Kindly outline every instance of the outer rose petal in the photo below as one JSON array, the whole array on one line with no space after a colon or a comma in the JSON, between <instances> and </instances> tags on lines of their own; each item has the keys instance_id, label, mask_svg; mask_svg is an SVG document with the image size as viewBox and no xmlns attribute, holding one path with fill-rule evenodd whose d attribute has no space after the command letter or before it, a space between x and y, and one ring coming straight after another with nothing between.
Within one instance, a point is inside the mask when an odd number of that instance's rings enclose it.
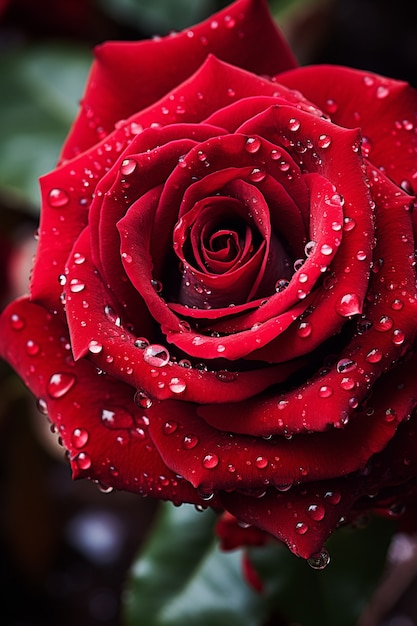
<instances>
[{"instance_id":1,"label":"outer rose petal","mask_svg":"<svg viewBox=\"0 0 417 626\"><path fill-rule=\"evenodd\" d=\"M56 428L69 454L74 478L89 477L105 485L180 502L190 502L201 503L200 498L187 482L179 478L165 466L148 437L143 412L132 402L135 389L107 376L98 375L95 366L85 360L75 363L70 354L70 345L65 326L42 307L25 299L12 303L5 311L0 319L1 343L1 355L7 358L37 398L40 408L45 411Z\"/></svg>"},{"instance_id":2,"label":"outer rose petal","mask_svg":"<svg viewBox=\"0 0 417 626\"><path fill-rule=\"evenodd\" d=\"M271 18L265 0L239 0L199 25L178 34L170 35L162 39L137 42L109 42L96 48L96 60L92 68L81 111L62 153L62 159L71 158L92 145L111 131L118 120L125 118L155 102L176 85L192 74L210 53L230 63L259 75L271 75L296 66L294 57Z\"/></svg>"},{"instance_id":3,"label":"outer rose petal","mask_svg":"<svg viewBox=\"0 0 417 626\"><path fill-rule=\"evenodd\" d=\"M335 123L350 128L361 128L363 139L362 151L377 167L383 168L387 175L407 191L413 190L417 194L417 136L415 131L417 124L417 92L406 83L358 70L342 67L324 65L299 68L280 75L277 81L291 88L301 90L303 94L329 114Z\"/></svg>"}]
</instances>

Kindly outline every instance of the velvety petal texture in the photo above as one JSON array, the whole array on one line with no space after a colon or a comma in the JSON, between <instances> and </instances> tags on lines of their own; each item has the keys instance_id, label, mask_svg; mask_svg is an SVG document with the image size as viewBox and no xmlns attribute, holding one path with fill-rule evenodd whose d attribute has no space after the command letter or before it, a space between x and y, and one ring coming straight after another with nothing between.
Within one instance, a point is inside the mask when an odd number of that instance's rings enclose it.
<instances>
[{"instance_id":1,"label":"velvety petal texture","mask_svg":"<svg viewBox=\"0 0 417 626\"><path fill-rule=\"evenodd\" d=\"M38 246L28 296L9 305L0 318L0 352L32 390L68 452L74 478L89 477L105 490L115 488L216 509L220 515L217 531L225 549L277 539L319 569L329 561L324 544L332 531L368 511L401 518L409 527L416 495L417 313L415 196L417 183L416 94L407 84L336 65L299 68L272 20L264 0L238 0L200 25L182 32L144 42L110 42L98 47L79 115L64 146L59 166L41 179L42 207Z\"/></svg>"}]
</instances>

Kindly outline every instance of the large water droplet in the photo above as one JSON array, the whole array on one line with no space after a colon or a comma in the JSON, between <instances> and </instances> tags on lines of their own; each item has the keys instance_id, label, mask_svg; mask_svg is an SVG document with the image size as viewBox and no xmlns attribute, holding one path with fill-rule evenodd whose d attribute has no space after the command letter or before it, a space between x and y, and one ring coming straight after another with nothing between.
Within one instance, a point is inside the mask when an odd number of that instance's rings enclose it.
<instances>
[{"instance_id":1,"label":"large water droplet","mask_svg":"<svg viewBox=\"0 0 417 626\"><path fill-rule=\"evenodd\" d=\"M298 522L297 524L296 522L295 529L296 533L300 535L303 535L308 531L309 527L307 523L303 522Z\"/></svg>"},{"instance_id":2,"label":"large water droplet","mask_svg":"<svg viewBox=\"0 0 417 626\"><path fill-rule=\"evenodd\" d=\"M77 278L73 278L70 282L70 291L73 293L78 293L84 290L85 288L85 283Z\"/></svg>"},{"instance_id":3,"label":"large water droplet","mask_svg":"<svg viewBox=\"0 0 417 626\"><path fill-rule=\"evenodd\" d=\"M378 348L374 348L369 351L365 357L365 360L370 363L376 363L380 362L383 356L382 352Z\"/></svg>"},{"instance_id":4,"label":"large water droplet","mask_svg":"<svg viewBox=\"0 0 417 626\"><path fill-rule=\"evenodd\" d=\"M324 506L320 504L310 504L307 509L307 513L309 517L315 521L321 521L325 516L326 511Z\"/></svg>"},{"instance_id":5,"label":"large water droplet","mask_svg":"<svg viewBox=\"0 0 417 626\"><path fill-rule=\"evenodd\" d=\"M88 349L90 353L95 354L100 354L103 349L103 345L97 341L95 340L91 340L88 345Z\"/></svg>"},{"instance_id":6,"label":"large water droplet","mask_svg":"<svg viewBox=\"0 0 417 626\"><path fill-rule=\"evenodd\" d=\"M80 470L88 470L91 466L92 462L90 457L87 453L83 452L80 452L73 460L74 462Z\"/></svg>"},{"instance_id":7,"label":"large water droplet","mask_svg":"<svg viewBox=\"0 0 417 626\"><path fill-rule=\"evenodd\" d=\"M337 362L336 369L338 373L347 373L353 371L357 368L357 363L353 360L349 358L342 358Z\"/></svg>"},{"instance_id":8,"label":"large water droplet","mask_svg":"<svg viewBox=\"0 0 417 626\"><path fill-rule=\"evenodd\" d=\"M137 166L137 162L135 159L131 158L127 158L122 161L120 169L122 175L131 175L135 170Z\"/></svg>"},{"instance_id":9,"label":"large water droplet","mask_svg":"<svg viewBox=\"0 0 417 626\"><path fill-rule=\"evenodd\" d=\"M186 388L186 383L182 378L176 377L174 377L169 381L168 386L171 391L176 394L180 394L184 392Z\"/></svg>"},{"instance_id":10,"label":"large water droplet","mask_svg":"<svg viewBox=\"0 0 417 626\"><path fill-rule=\"evenodd\" d=\"M339 491L328 490L324 495L324 498L327 502L333 506L335 506L340 503L341 499L341 495Z\"/></svg>"},{"instance_id":11,"label":"large water droplet","mask_svg":"<svg viewBox=\"0 0 417 626\"><path fill-rule=\"evenodd\" d=\"M255 461L255 464L257 468L262 469L266 468L268 466L269 462L267 458L263 456L258 456Z\"/></svg>"},{"instance_id":12,"label":"large water droplet","mask_svg":"<svg viewBox=\"0 0 417 626\"><path fill-rule=\"evenodd\" d=\"M101 420L102 424L108 428L113 429L128 429L134 427L134 422L131 413L122 407L111 407L102 409L101 414Z\"/></svg>"},{"instance_id":13,"label":"large water droplet","mask_svg":"<svg viewBox=\"0 0 417 626\"><path fill-rule=\"evenodd\" d=\"M182 445L184 449L189 450L194 448L198 445L199 441L198 437L192 434L189 434L184 436L183 440Z\"/></svg>"},{"instance_id":14,"label":"large water droplet","mask_svg":"<svg viewBox=\"0 0 417 626\"><path fill-rule=\"evenodd\" d=\"M207 453L204 457L202 461L203 466L207 469L214 469L219 463L219 458L217 454L213 453Z\"/></svg>"},{"instance_id":15,"label":"large water droplet","mask_svg":"<svg viewBox=\"0 0 417 626\"><path fill-rule=\"evenodd\" d=\"M257 137L250 137L246 140L245 147L246 151L253 154L254 153L258 152L261 146L261 139Z\"/></svg>"},{"instance_id":16,"label":"large water droplet","mask_svg":"<svg viewBox=\"0 0 417 626\"><path fill-rule=\"evenodd\" d=\"M168 351L164 346L157 344L151 344L144 348L143 357L145 362L154 367L163 367L168 364L170 359L170 355Z\"/></svg>"},{"instance_id":17,"label":"large water droplet","mask_svg":"<svg viewBox=\"0 0 417 626\"><path fill-rule=\"evenodd\" d=\"M176 432L178 428L178 423L172 420L168 420L163 426L163 431L165 435L170 435Z\"/></svg>"},{"instance_id":18,"label":"large water droplet","mask_svg":"<svg viewBox=\"0 0 417 626\"><path fill-rule=\"evenodd\" d=\"M138 389L135 394L134 399L135 403L140 407L147 409L149 409L152 405L152 400L150 396L143 390L142 389Z\"/></svg>"},{"instance_id":19,"label":"large water droplet","mask_svg":"<svg viewBox=\"0 0 417 626\"><path fill-rule=\"evenodd\" d=\"M12 314L10 318L10 322L12 329L17 331L21 330L25 327L26 323L23 317L15 313L13 314Z\"/></svg>"},{"instance_id":20,"label":"large water droplet","mask_svg":"<svg viewBox=\"0 0 417 626\"><path fill-rule=\"evenodd\" d=\"M74 385L76 381L76 377L72 374L66 373L56 373L51 376L47 385L47 392L50 397L54 399L58 399L62 397L67 394Z\"/></svg>"},{"instance_id":21,"label":"large water droplet","mask_svg":"<svg viewBox=\"0 0 417 626\"><path fill-rule=\"evenodd\" d=\"M28 356L36 356L40 351L40 346L36 341L32 340L27 340L25 349Z\"/></svg>"},{"instance_id":22,"label":"large water droplet","mask_svg":"<svg viewBox=\"0 0 417 626\"><path fill-rule=\"evenodd\" d=\"M307 560L308 563L311 568L317 570L322 570L326 568L330 562L330 555L326 549L322 549L320 552L313 555Z\"/></svg>"},{"instance_id":23,"label":"large water droplet","mask_svg":"<svg viewBox=\"0 0 417 626\"><path fill-rule=\"evenodd\" d=\"M306 338L310 336L312 332L312 324L309 322L301 322L298 327L297 330L297 335L302 338Z\"/></svg>"},{"instance_id":24,"label":"large water droplet","mask_svg":"<svg viewBox=\"0 0 417 626\"><path fill-rule=\"evenodd\" d=\"M331 144L331 137L325 134L323 134L319 136L318 141L318 146L323 149L324 149L328 148Z\"/></svg>"},{"instance_id":25,"label":"large water droplet","mask_svg":"<svg viewBox=\"0 0 417 626\"><path fill-rule=\"evenodd\" d=\"M75 428L72 434L71 440L73 445L77 448L81 448L85 446L88 441L89 437L89 434L87 430L80 428Z\"/></svg>"},{"instance_id":26,"label":"large water droplet","mask_svg":"<svg viewBox=\"0 0 417 626\"><path fill-rule=\"evenodd\" d=\"M362 309L362 304L360 299L358 295L354 293L347 293L342 296L336 305L336 310L341 316L345 317L349 317L360 313Z\"/></svg>"},{"instance_id":27,"label":"large water droplet","mask_svg":"<svg viewBox=\"0 0 417 626\"><path fill-rule=\"evenodd\" d=\"M48 197L48 204L54 208L58 208L66 206L69 202L69 195L64 189L54 188L49 192Z\"/></svg>"},{"instance_id":28,"label":"large water droplet","mask_svg":"<svg viewBox=\"0 0 417 626\"><path fill-rule=\"evenodd\" d=\"M216 378L222 382L230 383L235 381L237 377L237 373L231 371L225 370L220 370L216 372Z\"/></svg>"}]
</instances>

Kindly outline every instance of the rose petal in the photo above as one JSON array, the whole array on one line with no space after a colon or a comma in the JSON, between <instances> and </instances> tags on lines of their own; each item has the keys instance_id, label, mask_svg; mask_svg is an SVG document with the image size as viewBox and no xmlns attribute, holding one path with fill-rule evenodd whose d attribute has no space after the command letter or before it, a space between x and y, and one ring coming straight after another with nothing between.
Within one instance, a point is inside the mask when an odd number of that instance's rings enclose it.
<instances>
[{"instance_id":1,"label":"rose petal","mask_svg":"<svg viewBox=\"0 0 417 626\"><path fill-rule=\"evenodd\" d=\"M272 20L266 4L263 0L239 0L192 29L157 40L137 42L109 42L96 48L96 60L91 71L81 111L63 150L62 158L70 158L94 144L105 134L111 132L115 123L150 105L194 72L211 53L226 61L255 73L271 75L297 65L292 54ZM260 37L264 45L258 45Z\"/></svg>"}]
</instances>

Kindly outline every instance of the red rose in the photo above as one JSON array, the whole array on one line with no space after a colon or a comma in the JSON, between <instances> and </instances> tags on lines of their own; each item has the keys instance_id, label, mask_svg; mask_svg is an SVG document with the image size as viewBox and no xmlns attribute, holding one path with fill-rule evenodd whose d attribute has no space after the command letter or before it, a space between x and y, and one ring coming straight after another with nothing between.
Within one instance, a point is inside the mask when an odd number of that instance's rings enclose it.
<instances>
[{"instance_id":1,"label":"red rose","mask_svg":"<svg viewBox=\"0 0 417 626\"><path fill-rule=\"evenodd\" d=\"M327 537L340 523L369 508L395 514L416 489L416 281L412 204L417 183L416 93L404 83L354 70L328 66L298 68L261 0L240 0L195 28L158 40L136 43L108 43L98 48L81 111L64 148L60 166L41 180L43 201L39 244L28 298L13 303L1 316L1 350L36 395L69 452L74 477L87 476L101 484L174 501L211 505L286 542L294 552L306 558L320 551Z\"/></svg>"}]
</instances>

